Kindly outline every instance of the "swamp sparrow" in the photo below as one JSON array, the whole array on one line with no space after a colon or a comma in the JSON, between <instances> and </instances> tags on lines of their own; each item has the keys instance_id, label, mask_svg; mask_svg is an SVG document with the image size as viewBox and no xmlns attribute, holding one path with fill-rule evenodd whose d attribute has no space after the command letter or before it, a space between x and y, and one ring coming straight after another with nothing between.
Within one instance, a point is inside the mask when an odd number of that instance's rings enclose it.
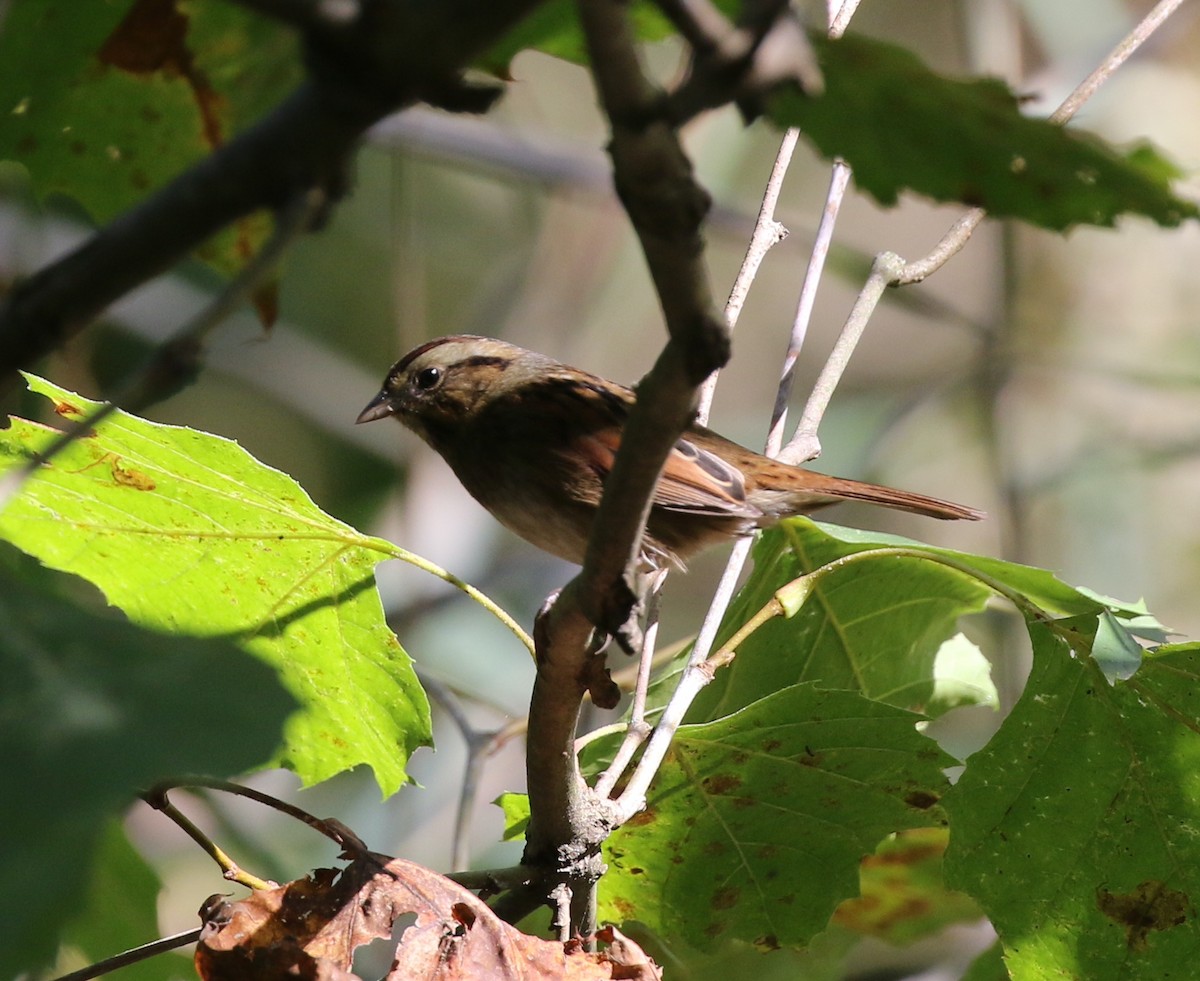
<instances>
[{"instance_id":1,"label":"swamp sparrow","mask_svg":"<svg viewBox=\"0 0 1200 981\"><path fill-rule=\"evenodd\" d=\"M631 389L496 339L459 334L430 341L408 353L390 369L381 391L356 418L359 424L393 415L442 456L471 495L504 525L534 545L572 562L581 563L605 478L611 469L634 396ZM740 446L701 426L693 425L669 455L654 496L644 543L645 556L656 566L668 561L678 564L700 550L792 516L843 500L859 500L943 519L980 519L981 511L919 494L822 474L787 465Z\"/></svg>"}]
</instances>

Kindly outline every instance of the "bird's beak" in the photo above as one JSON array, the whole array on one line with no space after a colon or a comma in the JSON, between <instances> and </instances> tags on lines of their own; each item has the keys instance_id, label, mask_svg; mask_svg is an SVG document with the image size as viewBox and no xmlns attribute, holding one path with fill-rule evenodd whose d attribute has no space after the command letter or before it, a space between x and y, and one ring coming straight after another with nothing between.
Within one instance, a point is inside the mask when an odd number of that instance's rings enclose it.
<instances>
[{"instance_id":1,"label":"bird's beak","mask_svg":"<svg viewBox=\"0 0 1200 981\"><path fill-rule=\"evenodd\" d=\"M356 420L356 425L385 418L393 413L393 408L388 395L386 391L381 390L379 394L369 402L367 406L361 411Z\"/></svg>"}]
</instances>

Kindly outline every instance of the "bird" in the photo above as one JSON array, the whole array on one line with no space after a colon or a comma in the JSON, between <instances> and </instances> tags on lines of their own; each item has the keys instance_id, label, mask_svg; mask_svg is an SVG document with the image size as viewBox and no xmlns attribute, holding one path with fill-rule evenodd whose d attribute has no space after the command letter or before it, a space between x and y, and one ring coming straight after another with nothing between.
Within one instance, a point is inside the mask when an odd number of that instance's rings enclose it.
<instances>
[{"instance_id":1,"label":"bird","mask_svg":"<svg viewBox=\"0 0 1200 981\"><path fill-rule=\"evenodd\" d=\"M630 388L496 338L462 334L436 338L413 348L391 367L379 392L356 417L359 424L392 417L419 436L447 463L467 491L502 524L536 547L568 561L581 564L606 477L611 470L635 395ZM643 543L643 559L652 567L679 566L708 547L840 501L860 501L937 518L979 520L983 511L918 493L828 475L776 461L694 423L670 451L653 496Z\"/></svg>"}]
</instances>

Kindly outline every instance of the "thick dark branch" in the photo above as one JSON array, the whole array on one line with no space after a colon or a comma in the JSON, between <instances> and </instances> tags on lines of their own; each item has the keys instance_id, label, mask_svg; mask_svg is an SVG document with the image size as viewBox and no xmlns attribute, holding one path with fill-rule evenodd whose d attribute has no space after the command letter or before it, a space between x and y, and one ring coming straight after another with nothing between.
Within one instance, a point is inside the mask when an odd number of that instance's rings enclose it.
<instances>
[{"instance_id":1,"label":"thick dark branch","mask_svg":"<svg viewBox=\"0 0 1200 981\"><path fill-rule=\"evenodd\" d=\"M594 885L602 869L598 848L614 822L610 805L586 786L579 771L573 743L584 691L603 691L602 664L589 648L592 623L616 635L626 649L636 648L637 571L646 516L665 457L694 416L698 385L729 356L728 333L713 304L703 260L701 225L709 205L708 195L697 184L672 124L662 117L663 99L643 72L624 4L618 0L579 0L597 92L612 125L611 149L616 189L639 236L664 311L670 339L651 372L641 384L594 526L582 572L540 618L537 632L538 668L529 720L527 773L531 812L524 863L556 869L569 891L570 916L575 930L589 931L594 910Z\"/></svg>"},{"instance_id":2,"label":"thick dark branch","mask_svg":"<svg viewBox=\"0 0 1200 981\"><path fill-rule=\"evenodd\" d=\"M595 623L618 634L629 612L629 599L639 587L631 578L640 551L642 531L657 478L667 455L696 412L696 386L729 358L729 336L714 304L703 261L702 223L710 203L707 193L696 183L674 127L662 117L662 93L649 82L638 59L635 40L622 3L611 0L581 0L581 11L592 68L602 103L612 123L611 149L615 186L638 235L663 309L670 340L639 390L639 397L623 434L622 449L606 487L582 573L584 610Z\"/></svg>"},{"instance_id":3,"label":"thick dark branch","mask_svg":"<svg viewBox=\"0 0 1200 981\"><path fill-rule=\"evenodd\" d=\"M695 415L700 384L726 361L730 352L729 332L713 301L706 272L701 227L710 205L707 193L697 184L678 137L678 106L649 81L640 64L634 35L623 0L578 0L596 88L612 127L611 151L615 187L638 235L664 314L670 340L640 386L593 526L583 570L540 620L537 635L538 673L530 715L528 777L531 814L524 862L533 866L557 861L557 872L568 889L573 928L588 931L602 839L619 818L612 805L586 786L579 772L573 744L583 692L601 690L598 661L587 648L589 623L615 635L625 650L637 650L640 546L650 504L665 458ZM710 71L699 60L693 68L706 69L699 105L714 104L713 91L720 89L725 101L750 95L747 79L775 80L759 63L764 44L777 30L787 34L794 25L780 0L747 3L746 12L772 14L743 26L745 56L724 52L724 24L706 2L661 2L685 34L716 67ZM788 57L789 77L795 79L801 57Z\"/></svg>"},{"instance_id":4,"label":"thick dark branch","mask_svg":"<svg viewBox=\"0 0 1200 981\"><path fill-rule=\"evenodd\" d=\"M125 293L173 265L222 228L257 210L275 208L310 188L321 188L334 200L343 188L350 157L363 131L390 112L423 98L457 108L483 108L496 93L462 84L460 72L542 0L445 0L434 5L416 0L362 0L345 8L359 11L357 19L348 22L323 14L330 6L302 0L248 3L303 25L312 77L264 120L97 233L86 244L21 284L0 311L0 383L11 380L12 373L58 347Z\"/></svg>"}]
</instances>

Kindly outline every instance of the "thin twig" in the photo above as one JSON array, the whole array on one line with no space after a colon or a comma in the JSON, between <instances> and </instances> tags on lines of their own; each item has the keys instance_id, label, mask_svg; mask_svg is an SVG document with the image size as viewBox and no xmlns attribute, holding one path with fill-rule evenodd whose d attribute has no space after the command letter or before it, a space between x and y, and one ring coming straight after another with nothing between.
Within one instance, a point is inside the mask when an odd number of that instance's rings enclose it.
<instances>
[{"instance_id":1,"label":"thin twig","mask_svg":"<svg viewBox=\"0 0 1200 981\"><path fill-rule=\"evenodd\" d=\"M205 788L244 797L277 810L300 821L334 842L345 853L355 855L367 854L369 850L364 842L352 831L336 819L321 819L294 805L261 791L222 779L199 776L190 776L179 780L160 784L143 796L144 801L157 810L161 801L166 801L166 794L174 789Z\"/></svg>"},{"instance_id":2,"label":"thin twig","mask_svg":"<svg viewBox=\"0 0 1200 981\"><path fill-rule=\"evenodd\" d=\"M459 730L467 749L467 761L460 790L451 849L451 868L464 870L469 864L469 839L470 821L478 793L482 766L498 734L497 730L480 730L472 725L456 693L440 681L419 671L419 678L425 691L443 707Z\"/></svg>"},{"instance_id":3,"label":"thin twig","mask_svg":"<svg viewBox=\"0 0 1200 981\"><path fill-rule=\"evenodd\" d=\"M724 313L728 330L734 331L747 295L764 258L771 248L786 238L788 231L774 216L782 187L799 135L797 130L789 129L783 137L769 176L750 241L726 303ZM609 766L596 783L594 789L602 797L608 796L650 733L644 714L645 698L653 652L644 646L628 725L623 741ZM720 372L713 372L701 386L697 419L700 424L706 423ZM662 570L662 578L655 589L660 589L669 570ZM656 621L650 620L647 632L657 627ZM724 610L723 606L716 618L718 622ZM698 645L705 635L702 627ZM706 624L712 619L712 607Z\"/></svg>"},{"instance_id":4,"label":"thin twig","mask_svg":"<svg viewBox=\"0 0 1200 981\"><path fill-rule=\"evenodd\" d=\"M646 628L642 650L640 654L629 719L622 742L609 765L593 786L594 792L602 798L607 798L651 730L645 718L646 700L656 648L662 587L670 570L665 567L655 573L648 586L649 597ZM576 752L580 747L580 742L576 741Z\"/></svg>"},{"instance_id":5,"label":"thin twig","mask_svg":"<svg viewBox=\"0 0 1200 981\"><path fill-rule=\"evenodd\" d=\"M164 815L188 835L221 868L223 878L241 885L255 891L262 891L276 888L278 884L270 880L263 879L245 871L222 849L204 833L168 799L166 789L143 796L143 800L150 806Z\"/></svg>"},{"instance_id":6,"label":"thin twig","mask_svg":"<svg viewBox=\"0 0 1200 981\"><path fill-rule=\"evenodd\" d=\"M781 449L788 404L791 394L795 366L808 333L816 297L830 247L838 215L847 190L851 173L850 167L840 160L833 163L824 206L810 255L799 297L779 382L765 452L770 456L777 456Z\"/></svg>"},{"instance_id":7,"label":"thin twig","mask_svg":"<svg viewBox=\"0 0 1200 981\"><path fill-rule=\"evenodd\" d=\"M198 941L203 928L195 928L144 944L54 979L52 981L88 981L166 952Z\"/></svg>"},{"instance_id":8,"label":"thin twig","mask_svg":"<svg viewBox=\"0 0 1200 981\"><path fill-rule=\"evenodd\" d=\"M1070 120L1078 111L1133 53L1183 4L1184 0L1161 0L1127 36L1120 41L1097 68L1082 82L1070 94L1049 117L1051 122L1062 124Z\"/></svg>"},{"instance_id":9,"label":"thin twig","mask_svg":"<svg viewBox=\"0 0 1200 981\"><path fill-rule=\"evenodd\" d=\"M468 889L475 891L493 893L516 888L527 884L537 875L537 871L523 865L518 865L499 869L477 870L466 870L449 873L446 877Z\"/></svg>"},{"instance_id":10,"label":"thin twig","mask_svg":"<svg viewBox=\"0 0 1200 981\"><path fill-rule=\"evenodd\" d=\"M749 244L725 305L724 314L730 332L735 329L748 292L769 249L785 240L788 234L787 228L774 217L783 182L798 140L799 132L794 128L786 131L771 170ZM719 374L714 372L702 385L697 420L701 425L707 422Z\"/></svg>"},{"instance_id":11,"label":"thin twig","mask_svg":"<svg viewBox=\"0 0 1200 981\"><path fill-rule=\"evenodd\" d=\"M701 626L681 680L656 725L649 744L619 801L619 813L624 817L641 808L644 795L692 701L712 676L706 664L754 541L748 537L735 544ZM824 207L801 290L777 393L776 407L766 449L771 456L777 453L782 436L781 405L786 405L795 362L806 335L816 293L850 174L849 168L839 161L834 165ZM790 130L780 147L755 228L754 238L768 239L779 189L795 144L794 133ZM756 250L753 238L725 309L733 327L762 255L750 259ZM858 3L854 0L838 5L831 0L829 12L831 34L843 32Z\"/></svg>"},{"instance_id":12,"label":"thin twig","mask_svg":"<svg viewBox=\"0 0 1200 981\"><path fill-rule=\"evenodd\" d=\"M860 0L827 0L828 33L831 38L839 38L844 34L859 5Z\"/></svg>"},{"instance_id":13,"label":"thin twig","mask_svg":"<svg viewBox=\"0 0 1200 981\"><path fill-rule=\"evenodd\" d=\"M796 432L778 457L786 462L796 463L811 459L820 454L820 445L817 430L837 385L845 370L880 298L903 266L903 261L893 253L882 253L876 258L869 276L858 296L834 347L815 384L804 409Z\"/></svg>"}]
</instances>

